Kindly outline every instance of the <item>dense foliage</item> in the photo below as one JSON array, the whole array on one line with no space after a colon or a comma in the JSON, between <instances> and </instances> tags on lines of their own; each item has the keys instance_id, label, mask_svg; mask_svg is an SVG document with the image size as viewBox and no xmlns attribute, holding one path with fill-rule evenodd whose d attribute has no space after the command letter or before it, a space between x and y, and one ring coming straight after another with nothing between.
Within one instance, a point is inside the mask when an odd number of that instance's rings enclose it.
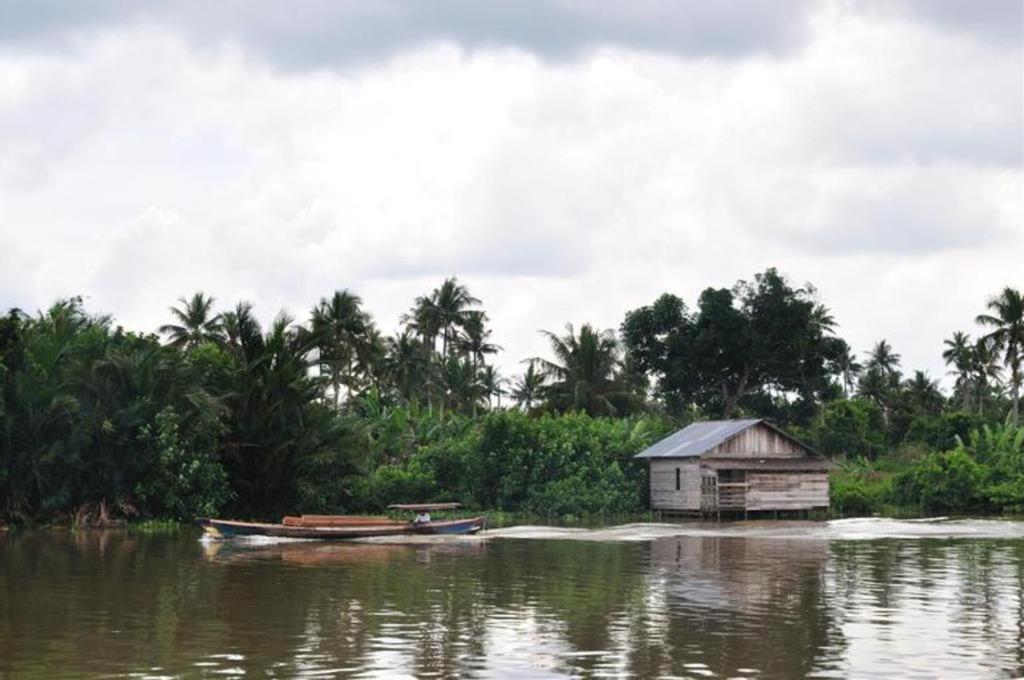
<instances>
[{"instance_id":1,"label":"dense foliage","mask_svg":"<svg viewBox=\"0 0 1024 680\"><path fill-rule=\"evenodd\" d=\"M929 512L1024 510L1024 466L1018 417L1024 335L1020 292L1007 287L976 320L984 334L953 333L941 350L954 381L950 396L924 372L902 373L900 355L883 339L861 361L835 332L838 326L811 286L796 287L771 268L729 289L706 289L692 309L671 293L626 314L619 332L582 324L546 334L549 356L526 359L523 374L508 381L491 361L502 349L493 342L482 303L454 277L415 301L395 336L384 337L357 294L342 289L316 302L304 323L282 314L265 328L245 302L219 312L216 300L201 292L181 300L157 335L127 331L72 297L33 315L14 309L0 319L0 522L71 520L86 523L133 516L183 519L219 513L245 517L276 517L285 512L372 511L399 500L460 500L472 506L549 515L638 512L646 508L646 469L631 456L664 434L696 418L767 416L843 464L833 480L833 508L844 515L900 508Z\"/></svg>"}]
</instances>

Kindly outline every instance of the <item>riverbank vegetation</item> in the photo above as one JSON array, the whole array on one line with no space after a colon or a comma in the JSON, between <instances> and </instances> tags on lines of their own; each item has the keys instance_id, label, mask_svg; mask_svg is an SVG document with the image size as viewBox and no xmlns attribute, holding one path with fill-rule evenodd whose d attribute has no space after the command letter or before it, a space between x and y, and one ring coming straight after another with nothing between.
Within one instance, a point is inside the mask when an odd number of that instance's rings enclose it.
<instances>
[{"instance_id":1,"label":"riverbank vegetation","mask_svg":"<svg viewBox=\"0 0 1024 680\"><path fill-rule=\"evenodd\" d=\"M833 479L834 510L845 515L916 509L923 512L1003 512L1024 510L1024 434L1018 423L1024 332L1021 292L1007 287L936 349L951 369L951 393L922 371L904 372L898 351L882 339L861 358L838 334L838 324L811 286L796 287L772 268L728 289L706 289L692 307L673 293L626 313L619 329L600 329L586 323L544 332L551 350L544 356L523 358L520 376L502 376L484 305L454 277L414 301L396 333L387 337L354 292L343 289L324 297L301 319L283 313L265 327L245 302L225 307L203 292L178 301L157 333L127 330L72 297L34 314L12 309L0 321L0 524L66 520L88 525L128 518L276 517L287 512L376 511L397 500L458 500L479 508L544 515L636 513L646 509L645 467L632 454L695 418L766 416L841 463Z\"/></svg>"}]
</instances>

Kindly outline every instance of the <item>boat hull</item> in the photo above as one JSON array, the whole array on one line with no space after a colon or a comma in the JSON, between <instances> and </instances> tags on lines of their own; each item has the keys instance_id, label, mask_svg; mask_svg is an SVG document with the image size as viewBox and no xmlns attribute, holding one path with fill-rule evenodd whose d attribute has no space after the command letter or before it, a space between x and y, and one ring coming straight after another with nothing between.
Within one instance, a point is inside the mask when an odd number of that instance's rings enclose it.
<instances>
[{"instance_id":1,"label":"boat hull","mask_svg":"<svg viewBox=\"0 0 1024 680\"><path fill-rule=\"evenodd\" d=\"M263 536L333 540L394 536L411 534L442 535L460 535L476 533L486 526L486 518L482 516L476 518L416 523L348 526L292 526L281 524L236 521L232 520L202 519L197 522L207 534L216 538L227 538L253 536Z\"/></svg>"}]
</instances>

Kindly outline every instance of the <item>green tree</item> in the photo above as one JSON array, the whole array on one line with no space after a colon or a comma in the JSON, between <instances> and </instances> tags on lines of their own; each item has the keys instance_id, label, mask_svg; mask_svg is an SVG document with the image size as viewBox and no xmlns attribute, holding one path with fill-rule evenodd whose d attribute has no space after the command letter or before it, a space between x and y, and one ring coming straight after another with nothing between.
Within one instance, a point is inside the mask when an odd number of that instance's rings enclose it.
<instances>
[{"instance_id":1,"label":"green tree","mask_svg":"<svg viewBox=\"0 0 1024 680\"><path fill-rule=\"evenodd\" d=\"M867 364L867 368L876 368L880 370L889 377L899 377L900 355L894 352L891 346L884 338L875 345L869 353Z\"/></svg>"},{"instance_id":2,"label":"green tree","mask_svg":"<svg viewBox=\"0 0 1024 680\"><path fill-rule=\"evenodd\" d=\"M485 365L487 355L494 354L500 351L501 347L490 342L491 331L486 328L487 315L483 311L471 310L465 314L462 322L463 334L456 340L462 355L469 357L477 367Z\"/></svg>"},{"instance_id":3,"label":"green tree","mask_svg":"<svg viewBox=\"0 0 1024 680\"><path fill-rule=\"evenodd\" d=\"M627 352L638 368L656 377L655 391L672 411L677 412L694 403L708 412L719 412L725 418L731 417L747 398L789 393L812 405L829 392L835 368L848 347L832 334L835 323L827 309L816 301L814 287L793 288L776 269L768 269L749 282L740 281L731 289L706 289L700 296L696 312L690 315L681 299L665 294L652 305L628 312L622 330Z\"/></svg>"},{"instance_id":4,"label":"green tree","mask_svg":"<svg viewBox=\"0 0 1024 680\"><path fill-rule=\"evenodd\" d=\"M545 393L548 404L558 411L579 410L592 415L608 415L617 413L616 402L621 405L625 394L616 374L620 359L619 345L612 330L597 331L589 324L582 324L578 336L571 324L566 324L566 334L561 336L548 331L542 331L549 343L554 360L535 359L543 369L548 381Z\"/></svg>"},{"instance_id":5,"label":"green tree","mask_svg":"<svg viewBox=\"0 0 1024 680\"><path fill-rule=\"evenodd\" d=\"M506 379L500 375L495 367L491 365L486 365L478 369L477 377L481 393L487 401L488 408L493 408L492 399L496 400L497 408L501 409L501 397L508 393L505 389Z\"/></svg>"},{"instance_id":6,"label":"green tree","mask_svg":"<svg viewBox=\"0 0 1024 680\"><path fill-rule=\"evenodd\" d=\"M537 360L527 360L527 370L517 379L512 383L511 396L516 405L529 412L541 398L545 383L545 376L537 367Z\"/></svg>"},{"instance_id":7,"label":"green tree","mask_svg":"<svg viewBox=\"0 0 1024 680\"><path fill-rule=\"evenodd\" d=\"M425 390L428 380L429 356L422 343L411 330L407 329L385 341L385 355L383 359L383 369L386 379L403 402L410 403L416 401L417 395Z\"/></svg>"},{"instance_id":8,"label":"green tree","mask_svg":"<svg viewBox=\"0 0 1024 680\"><path fill-rule=\"evenodd\" d=\"M457 343L459 330L469 324L478 323L482 333L483 317L475 316L481 313L470 308L480 304L480 300L471 295L467 287L459 282L456 277L449 277L443 281L441 286L435 289L428 295L417 298L411 312L404 317L405 321L418 332L425 344L432 348L438 335L442 338L441 355L444 359L448 359Z\"/></svg>"},{"instance_id":9,"label":"green tree","mask_svg":"<svg viewBox=\"0 0 1024 680\"><path fill-rule=\"evenodd\" d=\"M861 399L832 401L824 406L812 425L812 440L821 452L830 455L842 455L848 457L858 457L875 458L885 449L885 438L881 411L877 405L869 401Z\"/></svg>"},{"instance_id":10,"label":"green tree","mask_svg":"<svg viewBox=\"0 0 1024 680\"><path fill-rule=\"evenodd\" d=\"M158 332L168 335L171 346L192 350L207 342L218 342L221 338L220 315L211 314L215 299L197 291L190 299L180 298L181 308L171 307L170 311L176 322L161 326Z\"/></svg>"},{"instance_id":11,"label":"green tree","mask_svg":"<svg viewBox=\"0 0 1024 680\"><path fill-rule=\"evenodd\" d=\"M993 388L1002 385L1002 367L998 349L990 338L978 338L974 345L972 368L974 398L977 403L977 414L984 414L988 405L992 402Z\"/></svg>"},{"instance_id":12,"label":"green tree","mask_svg":"<svg viewBox=\"0 0 1024 680\"><path fill-rule=\"evenodd\" d=\"M309 370L316 362L317 336L280 314L268 330L244 338L239 356L228 359L213 352L200 356L204 371L214 379L227 407L224 435L220 444L221 456L227 469L235 495L233 511L237 516L272 517L300 509L307 512L345 506L348 491L343 482L356 468L354 431L335 409L323 403L324 381ZM252 330L260 330L253 319Z\"/></svg>"},{"instance_id":13,"label":"green tree","mask_svg":"<svg viewBox=\"0 0 1024 680\"><path fill-rule=\"evenodd\" d=\"M968 334L961 331L956 331L951 338L944 340L944 349L942 355L946 365L952 367L951 373L955 378L954 390L961 403L961 408L965 411L970 410L970 401L972 390L973 371L975 359L975 347Z\"/></svg>"},{"instance_id":14,"label":"green tree","mask_svg":"<svg viewBox=\"0 0 1024 680\"><path fill-rule=\"evenodd\" d=\"M979 315L976 319L977 323L992 330L984 337L996 348L1004 353L1004 362L1009 371L1009 380L1011 392L1011 420L1014 425L1019 423L1020 388L1022 380L1022 359L1024 359L1024 299L1020 291L1006 287L1000 294L989 301L988 308L991 313Z\"/></svg>"},{"instance_id":15,"label":"green tree","mask_svg":"<svg viewBox=\"0 0 1024 680\"><path fill-rule=\"evenodd\" d=\"M374 345L373 323L369 316L362 308L362 299L346 289L337 291L329 298L322 298L311 314L311 329L319 355L318 364L329 378L335 406L339 404L342 385L346 388L347 397L366 385L366 378L373 370L372 363L365 361L372 353Z\"/></svg>"},{"instance_id":16,"label":"green tree","mask_svg":"<svg viewBox=\"0 0 1024 680\"><path fill-rule=\"evenodd\" d=\"M851 351L849 346L845 342L840 340L842 345L838 346L832 361L832 372L838 375L840 379L843 391L843 396L849 398L853 393L857 379L864 367L857 361L855 356Z\"/></svg>"}]
</instances>

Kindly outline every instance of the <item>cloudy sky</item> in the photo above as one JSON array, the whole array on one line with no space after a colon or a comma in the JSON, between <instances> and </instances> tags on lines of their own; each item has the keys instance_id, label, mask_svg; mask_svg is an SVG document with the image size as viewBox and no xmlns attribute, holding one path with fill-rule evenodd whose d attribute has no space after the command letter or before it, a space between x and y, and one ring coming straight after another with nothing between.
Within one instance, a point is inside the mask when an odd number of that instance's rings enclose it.
<instances>
[{"instance_id":1,"label":"cloudy sky","mask_svg":"<svg viewBox=\"0 0 1024 680\"><path fill-rule=\"evenodd\" d=\"M857 351L885 336L904 357L905 366L942 375L941 340L957 329L969 329L988 297L1006 284L1024 287L1024 9L1019 0L887 2L527 0L500 4L467 0L400 2L104 2L0 0L0 306L34 310L62 296L84 294L92 310L112 313L127 327L153 331L176 298L202 288L225 305L247 298L267 321L282 308L301 316L320 297L345 286L359 293L387 332L416 297L455 273L486 303L508 373L519 371L518 359L544 351L537 329L559 329L569 320L616 328L625 312L669 290L691 303L706 286L727 286L771 265L817 289Z\"/></svg>"}]
</instances>

